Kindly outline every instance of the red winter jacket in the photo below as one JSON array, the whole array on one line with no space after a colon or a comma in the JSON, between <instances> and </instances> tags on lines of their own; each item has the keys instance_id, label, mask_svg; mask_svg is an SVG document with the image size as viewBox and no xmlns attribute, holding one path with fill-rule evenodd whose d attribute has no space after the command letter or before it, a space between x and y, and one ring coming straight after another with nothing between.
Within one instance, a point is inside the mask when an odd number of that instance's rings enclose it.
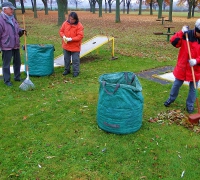
<instances>
[{"instance_id":1,"label":"red winter jacket","mask_svg":"<svg viewBox=\"0 0 200 180\"><path fill-rule=\"evenodd\" d=\"M177 48L180 48L179 51L177 63L174 69L173 73L176 78L180 80L189 81L193 81L191 68L189 62L189 57L187 45L186 38L183 32L181 31L179 31L172 36L170 40L171 44ZM188 37L190 46L191 54L192 59L196 59L197 61L197 65L193 66L195 75L195 80L198 81L200 80L200 39L198 39L195 35L195 30L189 30L188 33Z\"/></svg>"},{"instance_id":2,"label":"red winter jacket","mask_svg":"<svg viewBox=\"0 0 200 180\"><path fill-rule=\"evenodd\" d=\"M79 21L78 24L71 24L67 21L65 21L62 25L60 29L59 33L61 37L65 36L69 38L71 37L72 39L72 41L65 43L62 39L62 48L69 51L74 52L80 52L81 46L81 42L84 36L84 34L83 30L84 30L83 26Z\"/></svg>"}]
</instances>

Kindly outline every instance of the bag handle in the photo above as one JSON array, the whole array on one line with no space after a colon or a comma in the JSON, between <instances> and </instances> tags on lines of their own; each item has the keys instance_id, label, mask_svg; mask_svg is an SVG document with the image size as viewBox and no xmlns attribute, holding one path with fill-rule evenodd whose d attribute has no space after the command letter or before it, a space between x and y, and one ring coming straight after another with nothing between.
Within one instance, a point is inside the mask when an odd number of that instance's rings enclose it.
<instances>
[{"instance_id":1,"label":"bag handle","mask_svg":"<svg viewBox=\"0 0 200 180\"><path fill-rule=\"evenodd\" d=\"M129 84L132 84L135 79L135 76L137 75L133 74L131 80L131 82L129 83L128 80L128 72L124 72L124 75L128 85Z\"/></svg>"},{"instance_id":2,"label":"bag handle","mask_svg":"<svg viewBox=\"0 0 200 180\"><path fill-rule=\"evenodd\" d=\"M120 125L114 124L110 124L106 122L104 122L104 125L114 128L120 128Z\"/></svg>"},{"instance_id":3,"label":"bag handle","mask_svg":"<svg viewBox=\"0 0 200 180\"><path fill-rule=\"evenodd\" d=\"M105 92L110 95L114 94L118 89L120 86L120 84L116 84L115 90L113 92L109 92L105 87L106 83L106 81L103 81L102 84Z\"/></svg>"}]
</instances>

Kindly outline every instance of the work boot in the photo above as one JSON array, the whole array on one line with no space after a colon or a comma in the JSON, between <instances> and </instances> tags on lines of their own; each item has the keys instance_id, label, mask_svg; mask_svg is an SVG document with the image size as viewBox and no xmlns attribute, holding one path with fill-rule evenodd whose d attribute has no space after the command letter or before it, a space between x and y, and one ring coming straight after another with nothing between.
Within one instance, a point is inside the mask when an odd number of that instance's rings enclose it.
<instances>
[{"instance_id":1,"label":"work boot","mask_svg":"<svg viewBox=\"0 0 200 180\"><path fill-rule=\"evenodd\" d=\"M5 85L10 86L12 86L12 84L9 80L9 82L5 82Z\"/></svg>"},{"instance_id":2,"label":"work boot","mask_svg":"<svg viewBox=\"0 0 200 180\"><path fill-rule=\"evenodd\" d=\"M73 77L77 77L79 74L80 73L75 73L74 72Z\"/></svg>"},{"instance_id":3,"label":"work boot","mask_svg":"<svg viewBox=\"0 0 200 180\"><path fill-rule=\"evenodd\" d=\"M168 100L164 102L164 105L167 107L169 107L171 103L173 103L173 101L171 101L170 97Z\"/></svg>"},{"instance_id":4,"label":"work boot","mask_svg":"<svg viewBox=\"0 0 200 180\"><path fill-rule=\"evenodd\" d=\"M16 81L21 82L25 80L23 79L19 79L21 78L17 79L13 79Z\"/></svg>"},{"instance_id":5,"label":"work boot","mask_svg":"<svg viewBox=\"0 0 200 180\"><path fill-rule=\"evenodd\" d=\"M65 70L63 73L63 75L71 74L70 73L70 71Z\"/></svg>"},{"instance_id":6,"label":"work boot","mask_svg":"<svg viewBox=\"0 0 200 180\"><path fill-rule=\"evenodd\" d=\"M187 112L190 114L193 112L194 112L194 107L186 107Z\"/></svg>"}]
</instances>

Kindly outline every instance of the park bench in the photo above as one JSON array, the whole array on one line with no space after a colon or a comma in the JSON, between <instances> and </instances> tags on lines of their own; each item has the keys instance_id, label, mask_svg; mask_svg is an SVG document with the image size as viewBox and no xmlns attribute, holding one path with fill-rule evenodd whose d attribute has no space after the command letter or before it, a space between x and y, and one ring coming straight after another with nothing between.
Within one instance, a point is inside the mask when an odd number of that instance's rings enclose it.
<instances>
[{"instance_id":1,"label":"park bench","mask_svg":"<svg viewBox=\"0 0 200 180\"><path fill-rule=\"evenodd\" d=\"M170 35L172 35L176 34L171 32L171 28L175 28L172 26L166 26L163 28L167 28L167 32L166 33L160 32L154 32L155 35L166 35L167 37L167 41L169 41L170 37Z\"/></svg>"},{"instance_id":2,"label":"park bench","mask_svg":"<svg viewBox=\"0 0 200 180\"><path fill-rule=\"evenodd\" d=\"M164 21L170 21L164 18L166 17L161 17L160 19L156 19L156 21L162 21L162 26L164 23Z\"/></svg>"}]
</instances>

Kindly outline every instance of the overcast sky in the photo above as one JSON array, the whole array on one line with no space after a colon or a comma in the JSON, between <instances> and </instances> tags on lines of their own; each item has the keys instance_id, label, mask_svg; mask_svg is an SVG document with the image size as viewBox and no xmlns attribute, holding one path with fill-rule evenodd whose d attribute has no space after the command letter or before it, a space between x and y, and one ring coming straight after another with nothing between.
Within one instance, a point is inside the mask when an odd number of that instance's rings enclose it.
<instances>
[{"instance_id":1,"label":"overcast sky","mask_svg":"<svg viewBox=\"0 0 200 180\"><path fill-rule=\"evenodd\" d=\"M84 8L89 7L89 1L88 0L84 0L84 1L85 2L78 4L79 9L80 7ZM36 1L37 7L44 7L44 6L41 0L38 0ZM31 7L31 0L26 0L25 4L24 2L25 7ZM56 0L53 0L53 5L52 3L53 7L57 7L57 3ZM69 7L74 7L75 5L74 4L70 4L69 2ZM18 5L20 8L20 3L16 3L18 8ZM48 5L49 7L49 4Z\"/></svg>"}]
</instances>

